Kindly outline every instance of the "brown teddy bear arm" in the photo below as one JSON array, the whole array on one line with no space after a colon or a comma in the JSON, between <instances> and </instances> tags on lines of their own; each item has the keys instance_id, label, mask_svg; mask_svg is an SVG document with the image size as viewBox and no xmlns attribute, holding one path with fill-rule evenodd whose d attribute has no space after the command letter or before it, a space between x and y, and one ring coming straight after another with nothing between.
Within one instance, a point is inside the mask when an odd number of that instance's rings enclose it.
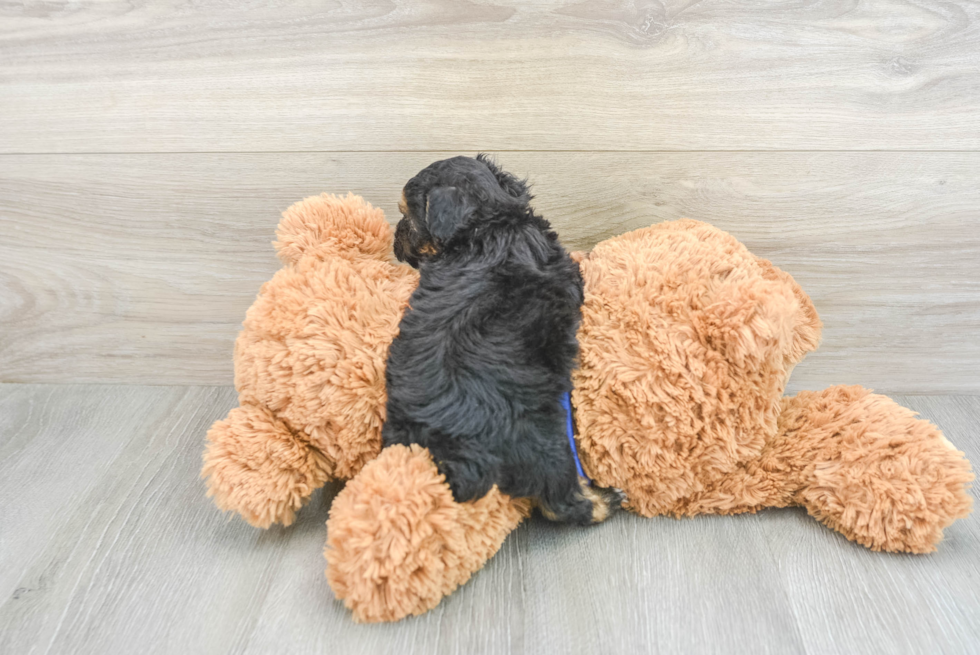
<instances>
[{"instance_id":1,"label":"brown teddy bear arm","mask_svg":"<svg viewBox=\"0 0 980 655\"><path fill-rule=\"evenodd\" d=\"M288 426L263 407L247 404L231 410L226 419L215 422L207 434L207 447L204 453L201 475L207 482L208 494L222 511L235 511L253 526L265 529L274 523L290 525L299 509L307 502L314 491L323 486L331 476L332 465L324 454L291 431Z\"/></svg>"},{"instance_id":2,"label":"brown teddy bear arm","mask_svg":"<svg viewBox=\"0 0 980 655\"><path fill-rule=\"evenodd\" d=\"M529 514L530 506L527 500L513 500L495 488L479 500L461 504L454 501L448 486L425 448L395 445L383 450L380 456L366 465L334 499L327 524L326 575L335 594L353 613L355 620L362 622L396 621L409 615L418 615L430 609L483 566L499 548L508 534Z\"/></svg>"},{"instance_id":3,"label":"brown teddy bear arm","mask_svg":"<svg viewBox=\"0 0 980 655\"><path fill-rule=\"evenodd\" d=\"M803 392L793 398L784 398L779 433L769 455L786 475L795 479L795 501L822 523L870 549L897 552L925 553L934 551L948 525L971 512L972 498L967 491L973 478L969 463L931 422L916 418L915 413L886 397L857 386L834 386L819 392Z\"/></svg>"}]
</instances>

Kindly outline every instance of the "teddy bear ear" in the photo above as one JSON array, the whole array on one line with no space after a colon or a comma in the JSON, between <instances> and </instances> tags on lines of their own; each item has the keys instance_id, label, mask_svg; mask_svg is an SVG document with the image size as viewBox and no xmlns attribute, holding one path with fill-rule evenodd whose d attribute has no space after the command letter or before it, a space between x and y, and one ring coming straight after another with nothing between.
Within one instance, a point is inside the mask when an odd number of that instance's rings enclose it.
<instances>
[{"instance_id":1,"label":"teddy bear ear","mask_svg":"<svg viewBox=\"0 0 980 655\"><path fill-rule=\"evenodd\" d=\"M327 194L309 197L294 204L284 211L277 229L277 241L273 242L279 257L285 264L294 264L305 256L323 257L330 256L364 256L385 260L392 258L392 232L384 217L383 211L374 207L359 196L349 193L346 197Z\"/></svg>"}]
</instances>

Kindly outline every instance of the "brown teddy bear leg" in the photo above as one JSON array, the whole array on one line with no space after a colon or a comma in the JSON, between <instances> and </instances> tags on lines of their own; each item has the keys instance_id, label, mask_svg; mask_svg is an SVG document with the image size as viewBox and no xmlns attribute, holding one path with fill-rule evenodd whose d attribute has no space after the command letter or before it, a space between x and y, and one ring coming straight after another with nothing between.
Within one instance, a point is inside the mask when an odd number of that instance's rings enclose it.
<instances>
[{"instance_id":1,"label":"brown teddy bear leg","mask_svg":"<svg viewBox=\"0 0 980 655\"><path fill-rule=\"evenodd\" d=\"M366 465L334 499L327 524L326 577L337 598L343 600L358 622L396 621L409 615L417 615L431 609L482 566L499 548L506 537L531 511L527 500L513 500L493 487L489 493L475 502L455 503L449 487L425 448L397 445L384 449L379 457Z\"/></svg>"},{"instance_id":2,"label":"brown teddy bear leg","mask_svg":"<svg viewBox=\"0 0 980 655\"><path fill-rule=\"evenodd\" d=\"M778 435L767 450L762 467L781 468L797 480L793 501L805 507L812 516L851 539L874 550L917 553L934 552L946 526L970 513L972 500L967 490L973 477L968 460L947 441L936 427L888 398L859 387L835 386L820 392L804 392L795 397L783 399Z\"/></svg>"},{"instance_id":3,"label":"brown teddy bear leg","mask_svg":"<svg viewBox=\"0 0 980 655\"><path fill-rule=\"evenodd\" d=\"M330 476L331 464L321 452L296 435L266 408L253 405L244 405L231 410L226 419L215 422L207 434L208 444L203 456L204 462L201 475L208 483L208 493L220 509L237 511L250 525L266 529L273 523L292 524L296 512L307 502L314 491L324 485Z\"/></svg>"}]
</instances>

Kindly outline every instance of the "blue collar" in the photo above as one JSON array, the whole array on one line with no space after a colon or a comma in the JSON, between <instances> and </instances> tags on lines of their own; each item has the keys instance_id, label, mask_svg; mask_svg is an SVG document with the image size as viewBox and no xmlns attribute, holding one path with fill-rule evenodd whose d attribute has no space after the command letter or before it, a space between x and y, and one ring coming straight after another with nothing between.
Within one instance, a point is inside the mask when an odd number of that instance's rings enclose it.
<instances>
[{"instance_id":1,"label":"blue collar","mask_svg":"<svg viewBox=\"0 0 980 655\"><path fill-rule=\"evenodd\" d=\"M574 429L572 411L570 399L570 392L564 392L561 397L561 402L566 414L566 426L567 436L571 449L577 470L578 476L585 479L590 486L592 482L584 472L578 453L574 433Z\"/></svg>"}]
</instances>

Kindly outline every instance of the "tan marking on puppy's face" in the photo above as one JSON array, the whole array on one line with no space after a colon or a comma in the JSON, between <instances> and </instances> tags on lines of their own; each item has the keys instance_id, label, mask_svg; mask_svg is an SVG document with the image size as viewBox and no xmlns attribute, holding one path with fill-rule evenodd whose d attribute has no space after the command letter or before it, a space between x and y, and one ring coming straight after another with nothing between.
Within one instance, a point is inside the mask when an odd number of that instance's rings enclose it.
<instances>
[{"instance_id":1,"label":"tan marking on puppy's face","mask_svg":"<svg viewBox=\"0 0 980 655\"><path fill-rule=\"evenodd\" d=\"M396 249L396 255L402 252L403 261L409 261L413 266L417 266L418 260L439 254L439 250L434 241L427 237L427 231L423 222L424 217L418 216L410 207L403 188L398 205L398 211L403 215L396 228L396 235L401 241Z\"/></svg>"},{"instance_id":2,"label":"tan marking on puppy's face","mask_svg":"<svg viewBox=\"0 0 980 655\"><path fill-rule=\"evenodd\" d=\"M403 189L401 196L398 206L399 211L403 216L408 217L408 206L404 191Z\"/></svg>"},{"instance_id":3,"label":"tan marking on puppy's face","mask_svg":"<svg viewBox=\"0 0 980 655\"><path fill-rule=\"evenodd\" d=\"M412 232L417 233L419 230L419 221L420 219L411 212L405 193L404 188L397 208L402 215L402 220L410 227Z\"/></svg>"}]
</instances>

